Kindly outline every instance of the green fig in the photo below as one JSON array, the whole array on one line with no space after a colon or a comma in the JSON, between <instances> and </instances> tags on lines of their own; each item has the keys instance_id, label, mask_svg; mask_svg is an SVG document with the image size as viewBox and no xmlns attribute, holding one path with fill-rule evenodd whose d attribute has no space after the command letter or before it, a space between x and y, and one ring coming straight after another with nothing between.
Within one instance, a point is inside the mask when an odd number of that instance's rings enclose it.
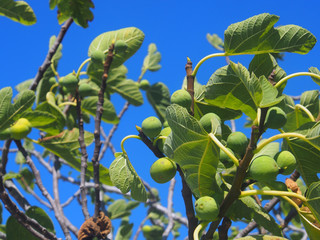
<instances>
[{"instance_id":1,"label":"green fig","mask_svg":"<svg viewBox=\"0 0 320 240\"><path fill-rule=\"evenodd\" d=\"M169 127L165 127L167 128L163 128L160 133L159 135L162 136L166 137L169 136L170 132L171 134L171 128ZM158 147L161 152L163 152L163 150L164 144L166 139L158 139L157 144Z\"/></svg>"},{"instance_id":2,"label":"green fig","mask_svg":"<svg viewBox=\"0 0 320 240\"><path fill-rule=\"evenodd\" d=\"M249 170L249 176L258 181L264 182L268 182L275 181L276 178L279 172L279 169L277 164L275 160L269 156L264 155L256 158L250 163Z\"/></svg>"},{"instance_id":3,"label":"green fig","mask_svg":"<svg viewBox=\"0 0 320 240\"><path fill-rule=\"evenodd\" d=\"M151 225L153 226L148 225L144 225L142 228L142 232L145 239L148 240L160 240L162 239L162 235L164 231L165 230L161 227L157 225Z\"/></svg>"},{"instance_id":4,"label":"green fig","mask_svg":"<svg viewBox=\"0 0 320 240\"><path fill-rule=\"evenodd\" d=\"M114 48L116 53L121 53L126 51L128 47L127 43L123 40L117 40L115 43L115 44Z\"/></svg>"},{"instance_id":5,"label":"green fig","mask_svg":"<svg viewBox=\"0 0 320 240\"><path fill-rule=\"evenodd\" d=\"M268 128L274 129L278 129L282 127L286 124L287 120L286 114L285 113L281 108L277 107L272 107L268 109L265 122L265 127Z\"/></svg>"},{"instance_id":6,"label":"green fig","mask_svg":"<svg viewBox=\"0 0 320 240\"><path fill-rule=\"evenodd\" d=\"M185 108L189 111L192 103L192 98L190 94L185 90L183 89L182 89L175 91L171 96L171 100L170 98L171 104L176 104Z\"/></svg>"},{"instance_id":7,"label":"green fig","mask_svg":"<svg viewBox=\"0 0 320 240\"><path fill-rule=\"evenodd\" d=\"M213 132L215 135L220 137L220 139L222 135L221 128L221 120L219 116L214 113L208 113L204 115L203 115L199 121L203 128L209 133Z\"/></svg>"},{"instance_id":8,"label":"green fig","mask_svg":"<svg viewBox=\"0 0 320 240\"><path fill-rule=\"evenodd\" d=\"M196 200L195 205L196 216L199 220L208 221L214 221L217 217L219 213L219 207L215 199L211 197L207 196L203 196Z\"/></svg>"},{"instance_id":9,"label":"green fig","mask_svg":"<svg viewBox=\"0 0 320 240\"><path fill-rule=\"evenodd\" d=\"M91 61L97 64L101 64L103 63L105 59L105 55L103 51L99 50L96 50L92 52L90 58L91 56Z\"/></svg>"},{"instance_id":10,"label":"green fig","mask_svg":"<svg viewBox=\"0 0 320 240\"><path fill-rule=\"evenodd\" d=\"M245 134L241 132L234 132L230 134L227 139L227 147L231 148L234 152L238 154L242 157L245 154L248 143L248 140Z\"/></svg>"},{"instance_id":11,"label":"green fig","mask_svg":"<svg viewBox=\"0 0 320 240\"><path fill-rule=\"evenodd\" d=\"M139 84L139 88L143 90L148 90L150 88L150 84L148 80L144 79L142 80L141 80Z\"/></svg>"},{"instance_id":12,"label":"green fig","mask_svg":"<svg viewBox=\"0 0 320 240\"><path fill-rule=\"evenodd\" d=\"M76 88L78 84L78 78L72 73L69 74L62 78L61 83L61 85L67 89L68 90L72 90Z\"/></svg>"},{"instance_id":13,"label":"green fig","mask_svg":"<svg viewBox=\"0 0 320 240\"><path fill-rule=\"evenodd\" d=\"M290 175L295 170L297 162L295 157L291 152L287 151L281 151L275 155L275 159L280 169L280 173L284 175Z\"/></svg>"},{"instance_id":14,"label":"green fig","mask_svg":"<svg viewBox=\"0 0 320 240\"><path fill-rule=\"evenodd\" d=\"M150 169L150 174L153 180L158 183L165 183L171 180L175 175L177 170L177 166L176 165L173 161L166 157L159 159L153 163Z\"/></svg>"},{"instance_id":15,"label":"green fig","mask_svg":"<svg viewBox=\"0 0 320 240\"><path fill-rule=\"evenodd\" d=\"M31 124L28 120L24 118L20 118L14 125L10 127L10 133L12 138L18 140L25 138L30 132L32 128L31 129Z\"/></svg>"},{"instance_id":16,"label":"green fig","mask_svg":"<svg viewBox=\"0 0 320 240\"><path fill-rule=\"evenodd\" d=\"M79 85L79 90L78 88L80 96L83 97L97 95L99 94L90 86L90 84L84 82Z\"/></svg>"},{"instance_id":17,"label":"green fig","mask_svg":"<svg viewBox=\"0 0 320 240\"><path fill-rule=\"evenodd\" d=\"M150 138L153 138L159 135L162 127L162 123L161 122L157 117L152 116L147 118L142 122L142 123L141 127L144 134Z\"/></svg>"}]
</instances>

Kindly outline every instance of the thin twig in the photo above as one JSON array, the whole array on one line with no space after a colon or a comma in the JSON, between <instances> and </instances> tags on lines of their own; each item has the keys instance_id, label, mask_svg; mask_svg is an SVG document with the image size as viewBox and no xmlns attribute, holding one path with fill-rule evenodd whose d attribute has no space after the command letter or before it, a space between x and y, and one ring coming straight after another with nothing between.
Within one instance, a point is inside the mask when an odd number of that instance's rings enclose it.
<instances>
[{"instance_id":1,"label":"thin twig","mask_svg":"<svg viewBox=\"0 0 320 240\"><path fill-rule=\"evenodd\" d=\"M109 48L107 56L104 65L104 72L102 77L102 81L100 89L98 96L98 99L95 120L95 127L94 134L95 144L94 153L92 159L93 166L94 172L95 194L95 203L94 218L97 218L99 216L100 208L100 190L99 167L99 154L101 149L100 132L101 120L103 112L104 95L107 84L108 73L113 59L113 55L114 45L113 43Z\"/></svg>"},{"instance_id":2,"label":"thin twig","mask_svg":"<svg viewBox=\"0 0 320 240\"><path fill-rule=\"evenodd\" d=\"M170 233L174 226L174 223L172 215L173 199L173 194L176 181L174 177L170 182L168 194L167 206L168 212L168 224L162 236L162 240L166 240L168 237Z\"/></svg>"},{"instance_id":3,"label":"thin twig","mask_svg":"<svg viewBox=\"0 0 320 240\"><path fill-rule=\"evenodd\" d=\"M46 58L42 64L39 68L37 73L34 79L32 84L30 85L29 89L35 91L40 81L43 77L44 74L47 69L51 64L51 60L54 55L56 52L64 37L66 33L73 21L72 17L71 19L70 17L61 28L59 33L56 39L51 48L48 52Z\"/></svg>"}]
</instances>

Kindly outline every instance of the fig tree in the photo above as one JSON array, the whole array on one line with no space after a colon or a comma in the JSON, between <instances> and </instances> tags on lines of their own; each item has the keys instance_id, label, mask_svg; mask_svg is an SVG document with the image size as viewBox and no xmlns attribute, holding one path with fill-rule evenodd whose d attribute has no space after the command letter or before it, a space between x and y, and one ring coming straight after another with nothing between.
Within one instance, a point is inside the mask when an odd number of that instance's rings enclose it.
<instances>
[{"instance_id":1,"label":"fig tree","mask_svg":"<svg viewBox=\"0 0 320 240\"><path fill-rule=\"evenodd\" d=\"M284 175L289 175L295 170L296 166L296 159L294 155L291 152L287 151L281 151L275 155L275 159L280 169L280 173Z\"/></svg>"},{"instance_id":2,"label":"fig tree","mask_svg":"<svg viewBox=\"0 0 320 240\"><path fill-rule=\"evenodd\" d=\"M268 109L265 122L265 127L273 129L278 129L282 127L286 124L287 120L286 114L285 113L281 108L277 107L272 107Z\"/></svg>"},{"instance_id":3,"label":"fig tree","mask_svg":"<svg viewBox=\"0 0 320 240\"><path fill-rule=\"evenodd\" d=\"M249 170L249 176L258 181L264 182L268 182L275 181L276 178L279 172L278 166L274 159L269 156L264 155L256 158L250 163Z\"/></svg>"},{"instance_id":4,"label":"fig tree","mask_svg":"<svg viewBox=\"0 0 320 240\"><path fill-rule=\"evenodd\" d=\"M221 149L220 150L220 160L226 168L230 168L234 164L230 157ZM230 148L226 148L233 154L234 154L232 150Z\"/></svg>"},{"instance_id":5,"label":"fig tree","mask_svg":"<svg viewBox=\"0 0 320 240\"><path fill-rule=\"evenodd\" d=\"M159 135L160 132L162 127L162 123L161 122L157 117L152 116L147 118L142 122L142 123L141 127L144 134L150 138L153 138Z\"/></svg>"},{"instance_id":6,"label":"fig tree","mask_svg":"<svg viewBox=\"0 0 320 240\"><path fill-rule=\"evenodd\" d=\"M205 131L209 133L213 132L214 133L221 138L222 133L221 132L221 120L219 116L214 113L208 113L204 115L203 115L199 121L202 126L205 130Z\"/></svg>"},{"instance_id":7,"label":"fig tree","mask_svg":"<svg viewBox=\"0 0 320 240\"><path fill-rule=\"evenodd\" d=\"M246 150L248 144L248 140L245 134L241 132L234 132L230 134L227 139L227 147L231 148L234 152L238 154L242 157L244 154Z\"/></svg>"},{"instance_id":8,"label":"fig tree","mask_svg":"<svg viewBox=\"0 0 320 240\"><path fill-rule=\"evenodd\" d=\"M196 200L195 205L196 217L201 220L206 221L211 221L215 220L219 213L219 207L215 199L209 196L203 196Z\"/></svg>"},{"instance_id":9,"label":"fig tree","mask_svg":"<svg viewBox=\"0 0 320 240\"><path fill-rule=\"evenodd\" d=\"M64 77L63 78L61 83L66 89L71 90L75 89L77 87L78 83L78 78L72 73L69 74Z\"/></svg>"},{"instance_id":10,"label":"fig tree","mask_svg":"<svg viewBox=\"0 0 320 240\"><path fill-rule=\"evenodd\" d=\"M173 161L166 157L159 159L153 163L150 169L150 174L153 180L158 183L165 183L169 181L175 176L177 168L176 164Z\"/></svg>"},{"instance_id":11,"label":"fig tree","mask_svg":"<svg viewBox=\"0 0 320 240\"><path fill-rule=\"evenodd\" d=\"M96 50L92 52L90 58L91 56L91 61L97 64L101 64L103 63L105 59L105 55L103 51L99 50Z\"/></svg>"},{"instance_id":12,"label":"fig tree","mask_svg":"<svg viewBox=\"0 0 320 240\"><path fill-rule=\"evenodd\" d=\"M139 88L143 90L148 90L150 88L150 84L148 80L144 79L142 80L141 80L139 84Z\"/></svg>"},{"instance_id":13,"label":"fig tree","mask_svg":"<svg viewBox=\"0 0 320 240\"><path fill-rule=\"evenodd\" d=\"M189 111L192 103L192 98L190 94L185 90L183 89L181 89L176 91L171 95L171 99L170 100L172 104L176 104L181 106L185 108Z\"/></svg>"},{"instance_id":14,"label":"fig tree","mask_svg":"<svg viewBox=\"0 0 320 240\"><path fill-rule=\"evenodd\" d=\"M10 127L10 133L12 138L18 140L19 140L26 137L30 132L31 130L31 124L28 120L24 118L20 118L14 125Z\"/></svg>"},{"instance_id":15,"label":"fig tree","mask_svg":"<svg viewBox=\"0 0 320 240\"><path fill-rule=\"evenodd\" d=\"M115 43L115 44L114 48L116 53L118 53L125 52L128 47L127 43L123 40L117 40Z\"/></svg>"}]
</instances>

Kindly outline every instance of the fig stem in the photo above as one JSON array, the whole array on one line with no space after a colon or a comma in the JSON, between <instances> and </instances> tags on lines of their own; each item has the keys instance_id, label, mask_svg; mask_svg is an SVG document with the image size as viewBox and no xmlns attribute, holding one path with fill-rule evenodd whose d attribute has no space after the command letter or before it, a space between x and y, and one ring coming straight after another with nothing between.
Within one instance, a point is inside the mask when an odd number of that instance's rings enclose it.
<instances>
[{"instance_id":1,"label":"fig stem","mask_svg":"<svg viewBox=\"0 0 320 240\"><path fill-rule=\"evenodd\" d=\"M243 197L255 195L265 195L278 196L283 197L281 196L293 197L297 198L303 201L304 203L307 202L307 198L299 194L292 192L283 191L271 190L248 190L246 191L242 191L239 197Z\"/></svg>"},{"instance_id":2,"label":"fig stem","mask_svg":"<svg viewBox=\"0 0 320 240\"><path fill-rule=\"evenodd\" d=\"M296 210L298 213L300 211L299 207L293 200L286 196L281 196L281 197L293 206Z\"/></svg>"},{"instance_id":3,"label":"fig stem","mask_svg":"<svg viewBox=\"0 0 320 240\"><path fill-rule=\"evenodd\" d=\"M286 138L290 137L297 138L301 139L307 142L312 145L313 145L304 135L297 133L292 133L288 132L290 133L281 133L273 136L267 139L258 145L256 149L254 150L254 154L258 153L260 150L268 144L272 142L282 138Z\"/></svg>"},{"instance_id":4,"label":"fig stem","mask_svg":"<svg viewBox=\"0 0 320 240\"><path fill-rule=\"evenodd\" d=\"M76 77L79 78L80 74L80 73L82 69L85 65L87 63L91 61L91 58L87 58L89 59L84 60L79 67L76 74Z\"/></svg>"},{"instance_id":5,"label":"fig stem","mask_svg":"<svg viewBox=\"0 0 320 240\"><path fill-rule=\"evenodd\" d=\"M300 104L296 104L295 107L295 109L300 109L306 113L310 119L311 121L315 122L315 119L311 112L304 106Z\"/></svg>"},{"instance_id":6,"label":"fig stem","mask_svg":"<svg viewBox=\"0 0 320 240\"><path fill-rule=\"evenodd\" d=\"M153 146L156 146L158 140L163 139L167 139L167 137L165 136L159 136L155 138L153 142Z\"/></svg>"},{"instance_id":7,"label":"fig stem","mask_svg":"<svg viewBox=\"0 0 320 240\"><path fill-rule=\"evenodd\" d=\"M195 67L193 71L192 76L195 77L200 66L207 60L214 57L227 56L227 54L225 53L216 53L208 55L200 60Z\"/></svg>"},{"instance_id":8,"label":"fig stem","mask_svg":"<svg viewBox=\"0 0 320 240\"><path fill-rule=\"evenodd\" d=\"M60 104L59 103L58 107L63 107L61 106L70 105L74 106L78 105L74 102L64 102Z\"/></svg>"},{"instance_id":9,"label":"fig stem","mask_svg":"<svg viewBox=\"0 0 320 240\"><path fill-rule=\"evenodd\" d=\"M314 73L306 72L299 72L297 73L291 74L283 78L278 82L276 83L274 87L279 88L279 86L280 86L284 83L288 81L289 79L300 76L308 76L316 78L320 80L320 76Z\"/></svg>"},{"instance_id":10,"label":"fig stem","mask_svg":"<svg viewBox=\"0 0 320 240\"><path fill-rule=\"evenodd\" d=\"M193 236L194 240L199 240L199 235L200 231L206 227L209 223L208 221L204 221L202 222L195 228Z\"/></svg>"},{"instance_id":11,"label":"fig stem","mask_svg":"<svg viewBox=\"0 0 320 240\"><path fill-rule=\"evenodd\" d=\"M129 139L133 139L132 138L141 140L141 137L140 137L136 135L129 135L125 137L124 137L121 142L121 147L122 151L126 156L127 154L124 147L124 142Z\"/></svg>"},{"instance_id":12,"label":"fig stem","mask_svg":"<svg viewBox=\"0 0 320 240\"><path fill-rule=\"evenodd\" d=\"M220 142L215 136L213 133L210 133L208 134L209 136L217 146L227 154L238 168L239 165L239 162L237 158Z\"/></svg>"}]
</instances>

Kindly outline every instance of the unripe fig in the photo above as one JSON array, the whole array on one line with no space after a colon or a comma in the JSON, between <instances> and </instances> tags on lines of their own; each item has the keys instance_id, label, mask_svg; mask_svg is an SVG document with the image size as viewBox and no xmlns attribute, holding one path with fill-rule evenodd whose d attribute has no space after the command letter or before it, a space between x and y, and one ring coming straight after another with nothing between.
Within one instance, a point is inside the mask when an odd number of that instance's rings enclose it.
<instances>
[{"instance_id":1,"label":"unripe fig","mask_svg":"<svg viewBox=\"0 0 320 240\"><path fill-rule=\"evenodd\" d=\"M281 151L275 155L275 159L280 169L280 173L284 175L289 175L295 170L296 166L296 159L294 155L291 152L287 151Z\"/></svg>"},{"instance_id":2,"label":"unripe fig","mask_svg":"<svg viewBox=\"0 0 320 240\"><path fill-rule=\"evenodd\" d=\"M170 132L171 134L171 128L169 127L165 127L167 128L163 128L160 133L160 136L165 136L165 137L169 136ZM160 139L157 141L157 145L160 151L163 152L163 147L166 139Z\"/></svg>"},{"instance_id":3,"label":"unripe fig","mask_svg":"<svg viewBox=\"0 0 320 240\"><path fill-rule=\"evenodd\" d=\"M281 108L277 107L273 107L269 108L266 116L265 125L266 128L277 129L281 128L282 127L286 124L287 120L286 114L285 113Z\"/></svg>"},{"instance_id":4,"label":"unripe fig","mask_svg":"<svg viewBox=\"0 0 320 240\"><path fill-rule=\"evenodd\" d=\"M144 79L142 80L141 80L139 84L139 88L143 90L148 90L150 88L150 84L148 80Z\"/></svg>"},{"instance_id":5,"label":"unripe fig","mask_svg":"<svg viewBox=\"0 0 320 240\"><path fill-rule=\"evenodd\" d=\"M221 129L221 120L219 116L214 113L208 113L204 115L203 115L199 121L202 126L206 131L206 132L211 133L211 132L216 133L214 134L220 137L221 137L222 134Z\"/></svg>"},{"instance_id":6,"label":"unripe fig","mask_svg":"<svg viewBox=\"0 0 320 240\"><path fill-rule=\"evenodd\" d=\"M264 155L256 158L250 163L249 170L249 176L258 181L264 182L268 182L275 181L276 178L279 172L278 166L274 159L269 156Z\"/></svg>"},{"instance_id":7,"label":"unripe fig","mask_svg":"<svg viewBox=\"0 0 320 240\"><path fill-rule=\"evenodd\" d=\"M10 128L9 128L2 130L0 133L0 140L5 140L10 138L11 136L11 132Z\"/></svg>"},{"instance_id":8,"label":"unripe fig","mask_svg":"<svg viewBox=\"0 0 320 240\"><path fill-rule=\"evenodd\" d=\"M196 217L204 221L212 221L216 219L219 213L219 207L215 199L211 197L207 196L203 196L196 200L195 205Z\"/></svg>"},{"instance_id":9,"label":"unripe fig","mask_svg":"<svg viewBox=\"0 0 320 240\"><path fill-rule=\"evenodd\" d=\"M227 147L231 148L234 152L238 154L242 157L244 154L246 150L248 144L248 140L245 134L241 132L234 132L230 134L227 139Z\"/></svg>"},{"instance_id":10,"label":"unripe fig","mask_svg":"<svg viewBox=\"0 0 320 240\"><path fill-rule=\"evenodd\" d=\"M79 86L79 90L78 88L80 96L83 97L97 95L97 93L89 84L84 82L83 84L82 82Z\"/></svg>"},{"instance_id":11,"label":"unripe fig","mask_svg":"<svg viewBox=\"0 0 320 240\"><path fill-rule=\"evenodd\" d=\"M148 225L144 225L142 228L142 233L146 240L158 240L162 239L162 235L164 231L165 230L161 227L157 225L151 225L153 226Z\"/></svg>"},{"instance_id":12,"label":"unripe fig","mask_svg":"<svg viewBox=\"0 0 320 240\"><path fill-rule=\"evenodd\" d=\"M57 83L56 80L56 78L54 77L50 77L49 80L49 85L51 86Z\"/></svg>"},{"instance_id":13,"label":"unripe fig","mask_svg":"<svg viewBox=\"0 0 320 240\"><path fill-rule=\"evenodd\" d=\"M115 44L114 48L116 53L118 53L125 52L128 47L127 43L123 40L117 40L115 43Z\"/></svg>"},{"instance_id":14,"label":"unripe fig","mask_svg":"<svg viewBox=\"0 0 320 240\"><path fill-rule=\"evenodd\" d=\"M97 64L101 64L103 63L105 59L105 55L103 51L99 50L96 50L92 52L90 58L91 56L91 61Z\"/></svg>"},{"instance_id":15,"label":"unripe fig","mask_svg":"<svg viewBox=\"0 0 320 240\"><path fill-rule=\"evenodd\" d=\"M226 168L230 168L234 164L230 157L221 149L220 150L220 160ZM233 154L234 154L232 150L230 148L226 148Z\"/></svg>"},{"instance_id":16,"label":"unripe fig","mask_svg":"<svg viewBox=\"0 0 320 240\"><path fill-rule=\"evenodd\" d=\"M169 125L167 121L164 121L163 124L163 128L169 127Z\"/></svg>"},{"instance_id":17,"label":"unripe fig","mask_svg":"<svg viewBox=\"0 0 320 240\"><path fill-rule=\"evenodd\" d=\"M181 106L185 108L189 111L192 103L192 98L190 94L185 90L183 89L182 89L175 91L172 95L170 100L171 102L171 104L176 104Z\"/></svg>"},{"instance_id":18,"label":"unripe fig","mask_svg":"<svg viewBox=\"0 0 320 240\"><path fill-rule=\"evenodd\" d=\"M162 126L161 121L156 117L152 116L147 118L142 122L142 123L141 127L144 134L150 138L154 138L154 137L158 136L161 130Z\"/></svg>"},{"instance_id":19,"label":"unripe fig","mask_svg":"<svg viewBox=\"0 0 320 240\"><path fill-rule=\"evenodd\" d=\"M173 161L166 157L159 159L153 163L150 169L150 173L153 180L158 183L165 183L169 181L175 176L177 168L176 164Z\"/></svg>"},{"instance_id":20,"label":"unripe fig","mask_svg":"<svg viewBox=\"0 0 320 240\"><path fill-rule=\"evenodd\" d=\"M61 85L68 89L69 90L75 89L77 87L78 83L78 78L73 74L71 73L62 78L62 80Z\"/></svg>"},{"instance_id":21,"label":"unripe fig","mask_svg":"<svg viewBox=\"0 0 320 240\"><path fill-rule=\"evenodd\" d=\"M24 118L20 118L14 125L10 127L10 133L12 138L18 140L19 140L26 137L30 132L31 130L31 124L28 120Z\"/></svg>"}]
</instances>

